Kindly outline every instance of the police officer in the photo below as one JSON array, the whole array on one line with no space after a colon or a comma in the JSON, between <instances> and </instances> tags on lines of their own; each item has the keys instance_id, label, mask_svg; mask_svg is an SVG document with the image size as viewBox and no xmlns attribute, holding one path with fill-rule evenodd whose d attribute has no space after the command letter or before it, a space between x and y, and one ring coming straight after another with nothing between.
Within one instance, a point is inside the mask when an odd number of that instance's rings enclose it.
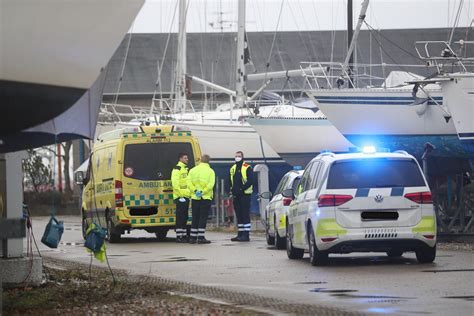
<instances>
[{"instance_id":1,"label":"police officer","mask_svg":"<svg viewBox=\"0 0 474 316\"><path fill-rule=\"evenodd\" d=\"M215 182L215 173L209 165L210 155L203 155L201 158L201 162L195 167L190 170L188 177L188 187L191 193L192 203L192 223L190 239L189 243L208 244L211 242L205 238L205 234L207 219L211 206Z\"/></svg>"},{"instance_id":2,"label":"police officer","mask_svg":"<svg viewBox=\"0 0 474 316\"><path fill-rule=\"evenodd\" d=\"M234 208L237 219L238 227L238 235L230 240L233 241L250 241L249 235L251 227L250 216L250 202L252 191L253 175L253 171L251 166L243 161L244 157L242 150L235 153L235 164L230 169L230 175L229 179Z\"/></svg>"},{"instance_id":3,"label":"police officer","mask_svg":"<svg viewBox=\"0 0 474 316\"><path fill-rule=\"evenodd\" d=\"M178 156L179 161L172 171L171 178L173 190L173 198L176 205L176 242L181 243L188 241L186 226L188 218L188 213L190 197L190 192L188 188L187 180L188 176L188 166L189 158L187 153L179 153Z\"/></svg>"}]
</instances>

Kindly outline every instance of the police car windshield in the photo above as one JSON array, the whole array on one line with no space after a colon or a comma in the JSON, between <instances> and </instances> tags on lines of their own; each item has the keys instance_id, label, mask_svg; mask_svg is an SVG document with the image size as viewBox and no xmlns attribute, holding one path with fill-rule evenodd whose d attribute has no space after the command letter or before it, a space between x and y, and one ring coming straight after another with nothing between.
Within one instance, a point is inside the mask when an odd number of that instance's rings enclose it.
<instances>
[{"instance_id":1,"label":"police car windshield","mask_svg":"<svg viewBox=\"0 0 474 316\"><path fill-rule=\"evenodd\" d=\"M334 189L365 188L388 187L409 187L426 186L419 168L415 161L411 159L375 158L372 159L365 159L341 161L336 161L331 167L328 180L327 189Z\"/></svg>"},{"instance_id":2,"label":"police car windshield","mask_svg":"<svg viewBox=\"0 0 474 316\"><path fill-rule=\"evenodd\" d=\"M123 173L125 177L146 181L167 180L171 179L171 174L173 167L178 163L178 154L184 152L188 154L189 160L189 168L194 167L194 159L192 149L192 145L189 143L148 143L144 144L129 144L125 146L124 163Z\"/></svg>"}]
</instances>

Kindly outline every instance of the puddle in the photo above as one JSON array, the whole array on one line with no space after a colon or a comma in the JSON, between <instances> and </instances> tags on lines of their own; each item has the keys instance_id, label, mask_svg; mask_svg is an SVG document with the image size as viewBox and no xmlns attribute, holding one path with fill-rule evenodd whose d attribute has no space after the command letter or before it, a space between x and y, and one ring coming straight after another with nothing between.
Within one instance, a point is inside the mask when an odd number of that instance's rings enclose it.
<instances>
[{"instance_id":1,"label":"puddle","mask_svg":"<svg viewBox=\"0 0 474 316\"><path fill-rule=\"evenodd\" d=\"M322 293L334 293L338 294L347 293L356 292L359 290L343 289L338 289L332 290L324 288L315 288L308 291L311 291L309 292Z\"/></svg>"},{"instance_id":2,"label":"puddle","mask_svg":"<svg viewBox=\"0 0 474 316\"><path fill-rule=\"evenodd\" d=\"M141 263L161 263L176 262L180 262L197 261L206 261L206 259L201 259L185 258L184 257L177 259L172 259L158 260L146 261Z\"/></svg>"},{"instance_id":3,"label":"puddle","mask_svg":"<svg viewBox=\"0 0 474 316\"><path fill-rule=\"evenodd\" d=\"M440 270L423 270L420 272L430 272L434 273L443 272L473 272L474 270L474 269L446 269L442 270L442 269Z\"/></svg>"},{"instance_id":4,"label":"puddle","mask_svg":"<svg viewBox=\"0 0 474 316\"><path fill-rule=\"evenodd\" d=\"M460 299L468 301L474 301L474 295L472 296L446 296L441 298L454 299Z\"/></svg>"}]
</instances>

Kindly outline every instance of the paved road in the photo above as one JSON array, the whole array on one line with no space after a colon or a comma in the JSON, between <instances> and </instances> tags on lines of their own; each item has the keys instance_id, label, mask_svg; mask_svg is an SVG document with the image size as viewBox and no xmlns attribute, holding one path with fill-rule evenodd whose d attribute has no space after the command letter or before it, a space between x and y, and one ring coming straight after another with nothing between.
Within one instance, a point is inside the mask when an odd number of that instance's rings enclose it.
<instances>
[{"instance_id":1,"label":"paved road","mask_svg":"<svg viewBox=\"0 0 474 316\"><path fill-rule=\"evenodd\" d=\"M307 254L303 260L288 260L286 252L267 246L263 237L254 237L250 243L233 243L229 240L232 235L225 233L208 233L206 237L213 242L207 245L176 244L173 237L165 242L158 242L153 235L138 230L123 238L123 243L108 245L108 253L112 268L126 269L135 274L150 274L166 278L280 299L302 304L321 304L363 313L400 315L413 314L440 315L474 315L474 253L463 251L439 251L434 264L418 264L413 253L407 254L402 258L389 260L384 254L373 254L337 255L330 258L330 265L325 267L311 267ZM64 217L65 229L60 248L53 250L41 245L42 255L51 257L89 263L90 257L83 244L79 217ZM48 218L36 218L34 222L35 234L39 240ZM175 237L170 231L169 236Z\"/></svg>"}]
</instances>

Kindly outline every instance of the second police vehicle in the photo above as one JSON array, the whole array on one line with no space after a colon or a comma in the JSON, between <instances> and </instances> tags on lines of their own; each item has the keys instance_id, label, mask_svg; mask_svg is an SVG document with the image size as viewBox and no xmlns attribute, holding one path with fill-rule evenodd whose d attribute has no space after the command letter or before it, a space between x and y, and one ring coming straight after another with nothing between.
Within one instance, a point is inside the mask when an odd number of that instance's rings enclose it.
<instances>
[{"instance_id":1,"label":"second police vehicle","mask_svg":"<svg viewBox=\"0 0 474 316\"><path fill-rule=\"evenodd\" d=\"M433 262L436 255L436 218L429 187L418 163L414 157L405 152L377 153L374 148L369 148L363 153L351 153L345 154L323 153L314 158L306 167L296 191L290 189L283 191L283 196L295 198L290 207L286 228L287 232L287 253L290 260L303 258L305 250L309 252L312 265L326 265L329 253L376 252L386 252L389 257L397 257L408 251L415 251L417 260L421 263Z\"/></svg>"}]
</instances>

